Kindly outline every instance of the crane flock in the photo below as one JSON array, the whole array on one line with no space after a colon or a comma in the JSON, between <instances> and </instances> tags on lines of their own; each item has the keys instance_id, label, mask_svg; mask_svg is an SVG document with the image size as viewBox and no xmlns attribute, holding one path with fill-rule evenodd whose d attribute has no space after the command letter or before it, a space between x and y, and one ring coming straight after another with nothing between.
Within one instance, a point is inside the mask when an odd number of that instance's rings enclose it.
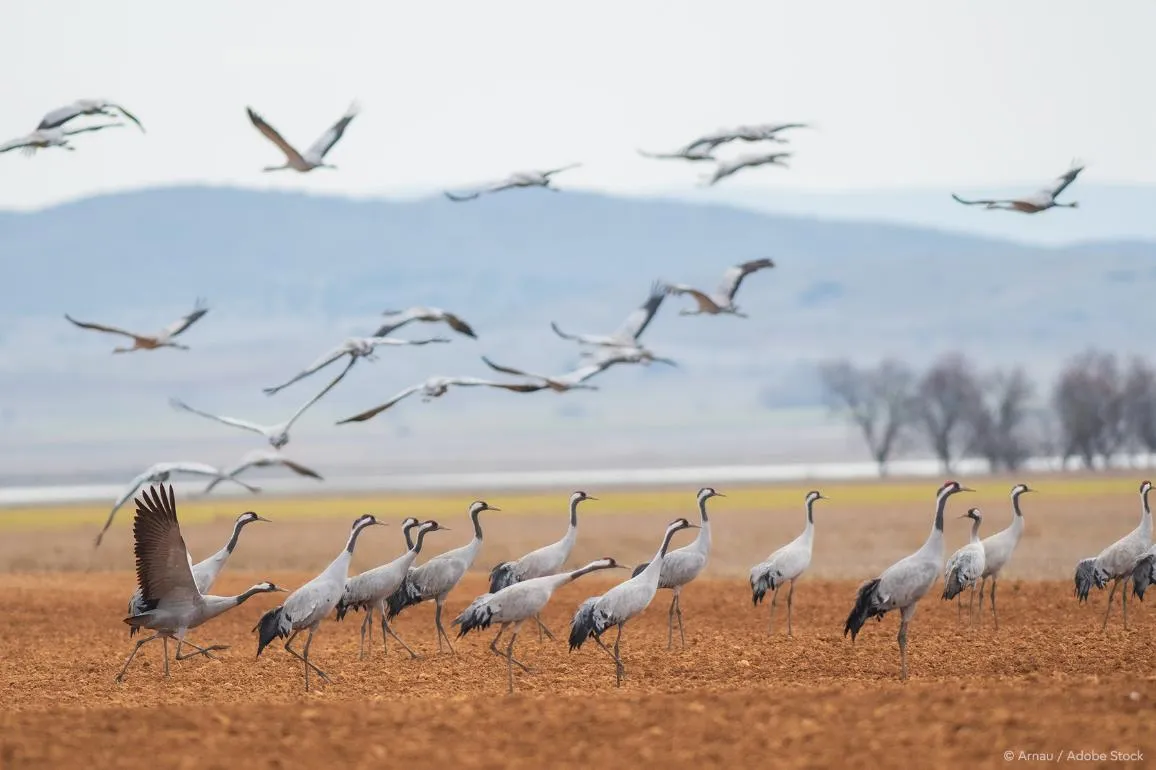
<instances>
[{"instance_id":1,"label":"crane flock","mask_svg":"<svg viewBox=\"0 0 1156 770\"><path fill-rule=\"evenodd\" d=\"M138 587L127 605L130 637L143 627L155 633L137 642L116 678L119 683L142 645L159 638L164 642L164 676L169 676L168 639L176 640L178 661L227 649L227 645L198 646L187 639L187 633L260 592L287 592L285 602L263 614L252 629L258 635L257 657L275 638L285 638L285 650L302 662L306 691L313 673L328 683L329 677L309 659L313 637L327 616L342 622L351 610L366 612L360 628L359 660L365 657L375 611L380 617L383 646L391 636L415 660L421 657L390 628L390 621L407 608L432 599L435 604L434 621L439 653L457 654L441 619L447 598L477 560L484 539L480 514L502 510L479 499L467 509L474 536L466 544L441 553L415 566L428 534L451 529L433 520L403 519L402 528L406 549L392 560L351 577L348 570L359 535L370 526L385 524L369 514L355 518L342 551L319 575L290 593L266 580L233 597L207 594L231 555L246 524L268 520L249 510L236 519L230 538L218 552L194 564L181 536L173 487L157 483L138 495L133 527ZM1024 531L1020 496L1034 490L1021 483L1011 488L1012 524L1005 530L981 541L978 534L983 515L974 507L958 518L971 518L970 541L944 562L945 511L950 497L973 490L949 479L936 492L932 527L923 546L859 586L843 629L853 643L869 620L898 610L899 679L908 678L908 633L916 608L942 574L944 600L956 599L962 617L962 592L979 587L981 602L978 617L969 602L970 621L982 620L983 579L992 578L991 610L998 627L994 598L996 577L1010 560ZM579 651L590 638L613 660L617 687L627 678L621 645L624 626L647 609L660 589L671 589L667 650L672 650L674 623L685 646L680 592L704 572L710 553L711 523L706 501L726 495L706 486L696 494L700 525L679 517L668 523L654 557L635 566L630 577L575 607L568 637L569 651ZM552 643L555 638L540 617L557 588L595 571L629 568L607 555L574 569L566 566L578 537L578 504L598 499L579 489L570 496L567 527L562 539L490 568L488 590L471 601L452 621L460 638L498 623L489 651L506 661L508 692L514 692L514 667L534 673L513 655L516 640L525 622L533 621ZM1076 596L1084 603L1092 588L1103 588L1112 580L1108 612L1117 587L1121 585L1125 629L1128 585L1139 600L1155 579L1156 548L1152 544L1151 482L1141 483L1141 525L1095 558L1082 560L1075 569ZM791 613L795 584L810 565L815 535L814 504L829 499L816 489L805 494L806 524L802 534L750 569L751 602L756 606L771 592L771 622L780 588L789 582L787 634L793 636ZM698 529L696 538L683 548L669 549L674 535L685 529ZM301 653L290 645L302 630L308 633ZM617 632L611 648L602 637L613 628ZM509 632L504 651L497 644ZM182 656L184 644L195 650Z\"/></svg>"}]
</instances>

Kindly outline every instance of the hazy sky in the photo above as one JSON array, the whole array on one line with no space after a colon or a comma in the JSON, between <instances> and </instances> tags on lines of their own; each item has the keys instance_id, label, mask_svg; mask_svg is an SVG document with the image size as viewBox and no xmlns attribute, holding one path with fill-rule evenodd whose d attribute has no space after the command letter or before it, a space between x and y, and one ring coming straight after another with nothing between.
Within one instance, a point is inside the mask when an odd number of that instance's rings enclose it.
<instances>
[{"instance_id":1,"label":"hazy sky","mask_svg":"<svg viewBox=\"0 0 1156 770\"><path fill-rule=\"evenodd\" d=\"M766 2L587 1L578 5L525 1L403 3L203 0L193 6L126 0L9 0L0 30L0 65L7 74L0 126L4 138L27 134L47 110L84 96L117 99L142 118L148 134L128 128L77 137L75 154L54 149L27 160L17 152L0 156L0 208L27 208L115 189L178 183L207 182L356 194L409 194L501 176L510 171L582 161L587 165L558 180L576 187L626 192L693 185L704 168L639 159L634 148L668 149L723 125L772 121L813 121L818 130L795 132L793 169L758 168L730 181L753 187L831 189L1028 183L1033 189L1064 170L1074 156L1088 161L1087 183L1156 183L1156 112L1149 83L1156 68L1156 3L1146 0L1093 3L1077 0L978 0L947 4L923 0ZM248 124L243 107L251 104L299 148L312 143L357 98L364 109L329 158L340 170L262 175L261 166L281 162L281 154Z\"/></svg>"}]
</instances>

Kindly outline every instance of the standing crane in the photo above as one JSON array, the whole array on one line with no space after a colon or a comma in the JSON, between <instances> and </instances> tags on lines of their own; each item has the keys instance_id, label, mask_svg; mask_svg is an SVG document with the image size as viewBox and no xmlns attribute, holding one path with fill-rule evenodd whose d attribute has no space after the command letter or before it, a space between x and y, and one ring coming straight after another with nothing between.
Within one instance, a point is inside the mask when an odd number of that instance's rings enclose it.
<instances>
[{"instance_id":1,"label":"standing crane","mask_svg":"<svg viewBox=\"0 0 1156 770\"><path fill-rule=\"evenodd\" d=\"M526 673L534 672L513 656L514 645L522 624L530 618L538 620L540 614L556 589L594 571L620 567L613 558L603 557L571 572L533 577L505 586L497 591L478 598L453 621L452 625L460 625L459 638L474 630L486 629L494 622L500 623L499 631L492 641L490 648L495 654L506 658L508 670L508 692L513 694L513 667L516 663ZM498 640L511 624L512 631L504 657L496 646Z\"/></svg>"},{"instance_id":2,"label":"standing crane","mask_svg":"<svg viewBox=\"0 0 1156 770\"><path fill-rule=\"evenodd\" d=\"M1124 628L1127 629L1127 584L1132 578L1137 561L1151 547L1153 522L1148 497L1153 485L1145 479L1140 486L1142 509L1140 522L1136 529L1103 550L1096 557L1080 560L1075 573L1075 591L1080 603L1086 601L1093 585L1097 588L1103 589L1111 578L1112 585L1101 630L1105 630L1117 587L1123 581L1122 603Z\"/></svg>"},{"instance_id":3,"label":"standing crane","mask_svg":"<svg viewBox=\"0 0 1156 770\"><path fill-rule=\"evenodd\" d=\"M804 531L797 538L774 552L764 561L751 569L750 576L753 603L756 608L769 589L773 593L769 614L768 634L773 632L773 621L778 591L784 583L789 582L790 587L787 599L787 636L792 638L792 604L795 582L809 566L812 556L814 531L813 508L816 501L829 499L816 490L808 491L805 499L806 521Z\"/></svg>"},{"instance_id":4,"label":"standing crane","mask_svg":"<svg viewBox=\"0 0 1156 770\"><path fill-rule=\"evenodd\" d=\"M970 587L974 595L976 583L981 577L985 568L985 552L984 547L978 535L978 531L982 521L982 515L978 508L972 508L960 518L971 518L973 523L968 544L957 550L947 562L944 573L944 588L942 599L949 601L953 598L957 599L957 615L961 620L962 602L962 592ZM973 602L969 606L969 623L974 622Z\"/></svg>"},{"instance_id":5,"label":"standing crane","mask_svg":"<svg viewBox=\"0 0 1156 770\"><path fill-rule=\"evenodd\" d=\"M937 491L936 511L932 530L924 544L919 550L888 567L880 576L866 582L858 590L855 603L845 623L844 635L850 632L853 643L865 622L874 617L881 619L889 611L899 609L901 614L898 642L900 653L900 680L907 680L907 630L918 602L931 588L942 569L944 558L943 525L945 507L949 497L955 493L975 491L961 485L956 481L948 480Z\"/></svg>"},{"instance_id":6,"label":"standing crane","mask_svg":"<svg viewBox=\"0 0 1156 770\"><path fill-rule=\"evenodd\" d=\"M367 628L371 628L373 615L376 609L380 615L383 643L388 654L388 637L392 637L415 659L419 656L390 628L386 616L386 601L401 585L422 548L425 535L432 531L448 529L431 520L419 523L411 518L402 524L408 547L407 551L392 561L347 579L342 596L336 606L336 618L340 621L350 609L355 611L366 609L366 616L361 627L361 643L359 651L359 659L363 658ZM409 532L415 525L418 529L417 538L411 542Z\"/></svg>"},{"instance_id":7,"label":"standing crane","mask_svg":"<svg viewBox=\"0 0 1156 770\"><path fill-rule=\"evenodd\" d=\"M284 591L268 581L256 584L239 595L227 597L202 594L196 585L177 518L173 488L170 484L167 488L152 486L135 500L137 508L134 523L134 550L138 583L144 600L139 610L123 620L130 626L152 630L154 634L138 641L116 677L118 683L122 682L132 660L143 645L160 638L164 645L164 677L169 677L168 638L178 641L176 660L181 660L198 655L211 657L211 651L227 648L220 645L202 648L184 640L188 631L239 605L258 593ZM198 651L182 657L179 650L182 642Z\"/></svg>"},{"instance_id":8,"label":"standing crane","mask_svg":"<svg viewBox=\"0 0 1156 770\"><path fill-rule=\"evenodd\" d=\"M671 522L666 529L661 545L655 555L642 572L615 586L602 595L589 598L579 606L571 623L569 646L570 651L580 648L587 638L593 637L596 643L614 659L616 670L616 686L620 686L626 672L620 654L620 642L624 626L630 619L644 611L652 601L657 591L662 560L675 533L684 529L697 527L682 517ZM600 636L612 626L617 626L617 632L612 652L602 641Z\"/></svg>"},{"instance_id":9,"label":"standing crane","mask_svg":"<svg viewBox=\"0 0 1156 770\"><path fill-rule=\"evenodd\" d=\"M672 588L672 600L668 616L668 650L672 649L674 621L677 616L681 645L685 646L680 597L682 588L697 577L705 567L709 557L711 541L710 525L705 502L712 497L726 495L716 492L713 488L703 487L697 494L697 500L701 522L698 535L691 544L667 553L663 556L658 584L659 589ZM632 578L641 574L649 567L649 562L640 563L633 571Z\"/></svg>"},{"instance_id":10,"label":"standing crane","mask_svg":"<svg viewBox=\"0 0 1156 770\"><path fill-rule=\"evenodd\" d=\"M1036 491L1021 483L1014 486L1011 491L1011 498L1013 510L1013 518L1011 524L1005 529L982 540L984 551L984 568L979 587L979 619L982 620L982 610L985 582L990 576L992 583L990 591L991 607L996 631L998 628L998 616L995 603L996 583L999 573L1010 559L1023 534L1024 520L1019 498L1022 494Z\"/></svg>"},{"instance_id":11,"label":"standing crane","mask_svg":"<svg viewBox=\"0 0 1156 770\"><path fill-rule=\"evenodd\" d=\"M485 510L498 511L502 510L481 500L471 503L469 514L475 535L468 544L436 556L420 566L409 570L401 584L387 599L388 608L387 617L390 621L407 607L418 604L431 598L435 600L435 623L440 654L443 638L451 654L455 652L441 620L445 599L473 564L482 545L483 535L479 517Z\"/></svg>"},{"instance_id":12,"label":"standing crane","mask_svg":"<svg viewBox=\"0 0 1156 770\"><path fill-rule=\"evenodd\" d=\"M243 527L256 521L269 522L269 520L250 511L240 514L236 520L230 537L224 546L211 556L195 564L191 560L191 556L186 552L186 559L189 564L195 585L201 594L207 594L236 546ZM147 607L142 588L138 587L128 602L128 615L137 615L147 611ZM130 626L130 637L136 634L140 628L136 626ZM178 640L176 655L180 655L182 642Z\"/></svg>"},{"instance_id":13,"label":"standing crane","mask_svg":"<svg viewBox=\"0 0 1156 770\"><path fill-rule=\"evenodd\" d=\"M530 579L553 575L561 570L569 557L576 540L578 522L577 511L579 503L588 500L598 500L584 491L578 490L571 495L569 501L569 524L564 535L560 540L532 551L515 561L503 562L493 567L490 573L489 593L493 594L508 586ZM553 641L555 638L539 617L534 617L539 630L539 641L544 633Z\"/></svg>"},{"instance_id":14,"label":"standing crane","mask_svg":"<svg viewBox=\"0 0 1156 770\"><path fill-rule=\"evenodd\" d=\"M382 524L373 515L365 514L354 520L347 542L343 550L320 574L291 593L281 605L266 612L259 620L253 630L258 632L257 658L274 638L287 638L283 648L304 663L305 692L309 692L310 669L326 682L330 682L328 676L309 660L309 651L313 637L321 622L334 608L342 597L354 548L360 533L370 526ZM303 651L299 654L290 644L303 629L308 631Z\"/></svg>"}]
</instances>

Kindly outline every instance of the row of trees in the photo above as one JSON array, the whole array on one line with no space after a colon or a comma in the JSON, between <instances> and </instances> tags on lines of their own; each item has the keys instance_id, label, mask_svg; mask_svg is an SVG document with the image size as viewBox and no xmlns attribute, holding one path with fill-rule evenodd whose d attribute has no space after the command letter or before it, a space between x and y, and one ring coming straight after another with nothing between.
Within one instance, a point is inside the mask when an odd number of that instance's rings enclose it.
<instances>
[{"instance_id":1,"label":"row of trees","mask_svg":"<svg viewBox=\"0 0 1156 770\"><path fill-rule=\"evenodd\" d=\"M1125 451L1156 452L1156 368L1140 357L1123 362L1114 354L1092 349L1068 360L1049 392L1041 392L1022 368L982 370L958 352L945 355L920 374L900 360L886 359L873 366L858 366L844 359L821 363L818 371L829 403L858 427L882 475L893 456L919 442L929 448L949 472L960 457L980 457L987 461L993 471L1018 469L1029 456L1060 456L1065 466L1074 458L1088 469L1106 465L1111 457Z\"/></svg>"}]
</instances>

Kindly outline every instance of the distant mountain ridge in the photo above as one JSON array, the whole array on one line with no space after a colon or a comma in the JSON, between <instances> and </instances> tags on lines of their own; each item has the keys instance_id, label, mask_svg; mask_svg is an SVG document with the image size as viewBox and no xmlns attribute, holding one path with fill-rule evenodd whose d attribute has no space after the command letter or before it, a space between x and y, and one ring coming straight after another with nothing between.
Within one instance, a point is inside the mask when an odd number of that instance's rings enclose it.
<instances>
[{"instance_id":1,"label":"distant mountain ridge","mask_svg":"<svg viewBox=\"0 0 1156 770\"><path fill-rule=\"evenodd\" d=\"M620 434L640 443L694 440L694 431L711 426L756 443L763 428L749 417L771 406L801 407L820 403L812 363L828 356L901 356L919 364L949 349L962 349L984 364L1016 362L1047 376L1062 358L1089 345L1146 353L1155 316L1156 243L1128 242L1041 246L888 223L830 221L704 204L569 192L514 191L459 205L440 198L393 202L203 187L179 187L107 195L30 213L0 213L0 455L26 445L76 441L171 441L175 456L185 440L234 442L235 431L168 408L168 396L179 396L201 408L272 422L283 418L325 381L321 375L269 399L259 389L293 373L350 334L370 334L381 310L428 303L461 313L480 333L476 342L437 326L411 325L400 336L450 335L454 344L387 351L376 364L363 363L301 425L329 444L405 434L405 448L463 433L490 432L496 449L511 442L512 425ZM728 265L757 256L774 257L777 267L746 280L737 301L751 319L678 316L687 299L670 297L643 339L658 352L680 360L680 368L619 369L606 373L601 391L577 396L452 393L433 404L405 403L369 424L337 427L332 424L431 374L491 375L478 356L541 371L572 365L575 349L548 329L552 319L569 331L609 332L618 326L656 277L714 288ZM197 296L207 297L211 312L186 335L192 350L110 356L115 339L73 328L61 314L152 332L188 311Z\"/></svg>"}]
</instances>

